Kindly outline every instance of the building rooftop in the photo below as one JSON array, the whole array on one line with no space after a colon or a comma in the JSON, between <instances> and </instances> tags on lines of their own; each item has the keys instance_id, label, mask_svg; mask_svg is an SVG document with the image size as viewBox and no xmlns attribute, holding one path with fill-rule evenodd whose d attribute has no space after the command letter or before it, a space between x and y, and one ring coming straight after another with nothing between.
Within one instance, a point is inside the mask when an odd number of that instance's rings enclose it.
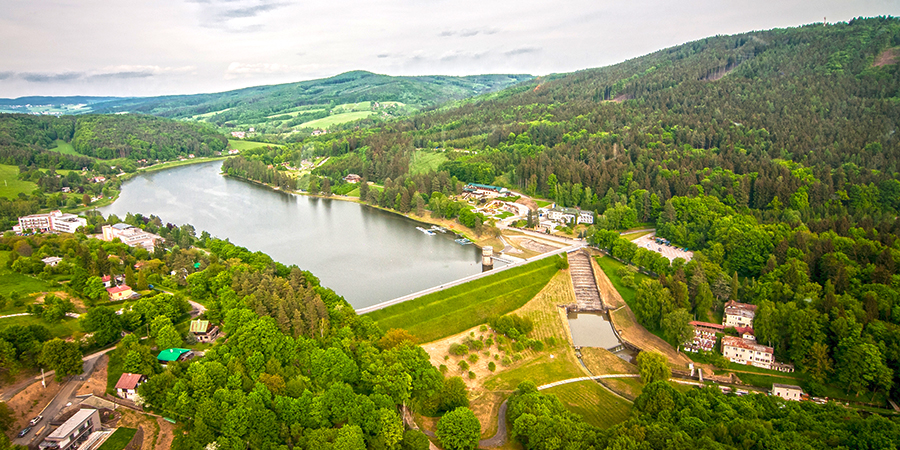
<instances>
[{"instance_id":1,"label":"building rooftop","mask_svg":"<svg viewBox=\"0 0 900 450\"><path fill-rule=\"evenodd\" d=\"M117 383L115 387L117 389L135 389L143 376L142 374L128 373L127 372L122 374Z\"/></svg>"},{"instance_id":2,"label":"building rooftop","mask_svg":"<svg viewBox=\"0 0 900 450\"><path fill-rule=\"evenodd\" d=\"M722 346L728 346L735 347L758 352L773 354L774 352L773 348L755 343L756 342L733 336L724 336L722 339Z\"/></svg>"},{"instance_id":3,"label":"building rooftop","mask_svg":"<svg viewBox=\"0 0 900 450\"><path fill-rule=\"evenodd\" d=\"M712 328L720 330L724 330L724 326L720 324L711 323L698 321L692 321L688 323L692 326L697 327L699 327Z\"/></svg>"},{"instance_id":4,"label":"building rooftop","mask_svg":"<svg viewBox=\"0 0 900 450\"><path fill-rule=\"evenodd\" d=\"M120 223L122 222L112 225L112 227L117 229L120 230L124 230L130 228L132 228L132 226L125 223Z\"/></svg>"},{"instance_id":5,"label":"building rooftop","mask_svg":"<svg viewBox=\"0 0 900 450\"><path fill-rule=\"evenodd\" d=\"M777 387L780 388L787 389L798 390L802 391L802 388L798 386L794 385L789 385L785 384L773 383L773 388Z\"/></svg>"},{"instance_id":6,"label":"building rooftop","mask_svg":"<svg viewBox=\"0 0 900 450\"><path fill-rule=\"evenodd\" d=\"M207 320L202 320L198 319L190 322L190 333L205 333L208 331L210 322Z\"/></svg>"},{"instance_id":7,"label":"building rooftop","mask_svg":"<svg viewBox=\"0 0 900 450\"><path fill-rule=\"evenodd\" d=\"M94 413L98 411L95 409L81 409L61 425L48 436L47 439L54 440L60 440L64 439L68 436L82 423L90 417Z\"/></svg>"},{"instance_id":8,"label":"building rooftop","mask_svg":"<svg viewBox=\"0 0 900 450\"><path fill-rule=\"evenodd\" d=\"M127 285L123 285L111 287L106 289L107 290L109 294L113 294L125 291L131 290L132 288Z\"/></svg>"},{"instance_id":9,"label":"building rooftop","mask_svg":"<svg viewBox=\"0 0 900 450\"><path fill-rule=\"evenodd\" d=\"M161 361L167 362L176 361L183 355L190 352L190 349L176 348L171 348L162 351L158 356L157 359Z\"/></svg>"}]
</instances>

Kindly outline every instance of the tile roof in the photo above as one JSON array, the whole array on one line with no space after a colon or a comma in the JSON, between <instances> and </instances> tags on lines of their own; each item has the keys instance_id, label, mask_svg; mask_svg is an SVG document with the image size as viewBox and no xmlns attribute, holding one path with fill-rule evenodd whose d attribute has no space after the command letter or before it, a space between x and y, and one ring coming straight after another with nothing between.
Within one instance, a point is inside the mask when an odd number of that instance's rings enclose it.
<instances>
[{"instance_id":1,"label":"tile roof","mask_svg":"<svg viewBox=\"0 0 900 450\"><path fill-rule=\"evenodd\" d=\"M135 389L140 382L143 375L141 374L128 373L126 372L121 375L115 387L117 389Z\"/></svg>"}]
</instances>

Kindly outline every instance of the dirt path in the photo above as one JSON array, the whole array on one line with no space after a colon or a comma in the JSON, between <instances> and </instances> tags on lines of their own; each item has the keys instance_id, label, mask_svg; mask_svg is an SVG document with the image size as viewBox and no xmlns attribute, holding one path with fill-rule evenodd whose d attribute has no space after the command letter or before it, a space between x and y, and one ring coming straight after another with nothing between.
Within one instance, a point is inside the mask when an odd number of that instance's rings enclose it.
<instances>
[{"instance_id":1,"label":"dirt path","mask_svg":"<svg viewBox=\"0 0 900 450\"><path fill-rule=\"evenodd\" d=\"M593 257L590 258L596 281L602 300L610 309L617 309L627 304L625 302L619 293L614 287L611 282L597 262L596 262Z\"/></svg>"},{"instance_id":2,"label":"dirt path","mask_svg":"<svg viewBox=\"0 0 900 450\"><path fill-rule=\"evenodd\" d=\"M55 382L52 376L47 378L47 388L43 387L40 382L31 384L15 395L11 399L7 401L7 405L12 409L16 420L10 431L16 433L27 425L28 421L39 413L42 408L51 401L62 388L62 384Z\"/></svg>"},{"instance_id":3,"label":"dirt path","mask_svg":"<svg viewBox=\"0 0 900 450\"><path fill-rule=\"evenodd\" d=\"M109 356L103 353L98 359L94 366L94 369L89 378L81 386L76 393L76 395L81 395L94 394L95 396L102 397L106 390L107 384L107 371Z\"/></svg>"}]
</instances>

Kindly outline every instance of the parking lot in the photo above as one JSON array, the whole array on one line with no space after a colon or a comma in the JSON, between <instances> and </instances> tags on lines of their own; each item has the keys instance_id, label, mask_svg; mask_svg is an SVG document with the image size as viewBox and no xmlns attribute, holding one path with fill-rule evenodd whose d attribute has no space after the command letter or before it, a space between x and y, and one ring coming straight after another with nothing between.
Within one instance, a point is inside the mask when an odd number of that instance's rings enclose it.
<instances>
[{"instance_id":1,"label":"parking lot","mask_svg":"<svg viewBox=\"0 0 900 450\"><path fill-rule=\"evenodd\" d=\"M654 234L649 234L638 238L632 241L641 248L645 248L661 254L671 261L678 257L682 258L686 261L690 261L693 256L693 251L686 251L681 248L676 247L672 245L663 244L659 244L655 241L656 237Z\"/></svg>"}]
</instances>

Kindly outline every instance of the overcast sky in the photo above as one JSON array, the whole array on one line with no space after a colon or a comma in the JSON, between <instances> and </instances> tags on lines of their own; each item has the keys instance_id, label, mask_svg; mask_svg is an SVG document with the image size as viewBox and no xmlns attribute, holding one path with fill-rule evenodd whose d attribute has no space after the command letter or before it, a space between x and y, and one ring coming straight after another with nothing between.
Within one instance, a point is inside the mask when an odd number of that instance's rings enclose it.
<instances>
[{"instance_id":1,"label":"overcast sky","mask_svg":"<svg viewBox=\"0 0 900 450\"><path fill-rule=\"evenodd\" d=\"M900 0L767 0L745 1L709 0L674 1L548 0L339 0L294 2L281 0L5 0L0 17L0 98L34 95L96 95L137 96L215 92L250 86L321 78L359 69L392 75L523 73L538 75L603 66L704 37L826 21L846 21L859 16L900 15Z\"/></svg>"}]
</instances>

